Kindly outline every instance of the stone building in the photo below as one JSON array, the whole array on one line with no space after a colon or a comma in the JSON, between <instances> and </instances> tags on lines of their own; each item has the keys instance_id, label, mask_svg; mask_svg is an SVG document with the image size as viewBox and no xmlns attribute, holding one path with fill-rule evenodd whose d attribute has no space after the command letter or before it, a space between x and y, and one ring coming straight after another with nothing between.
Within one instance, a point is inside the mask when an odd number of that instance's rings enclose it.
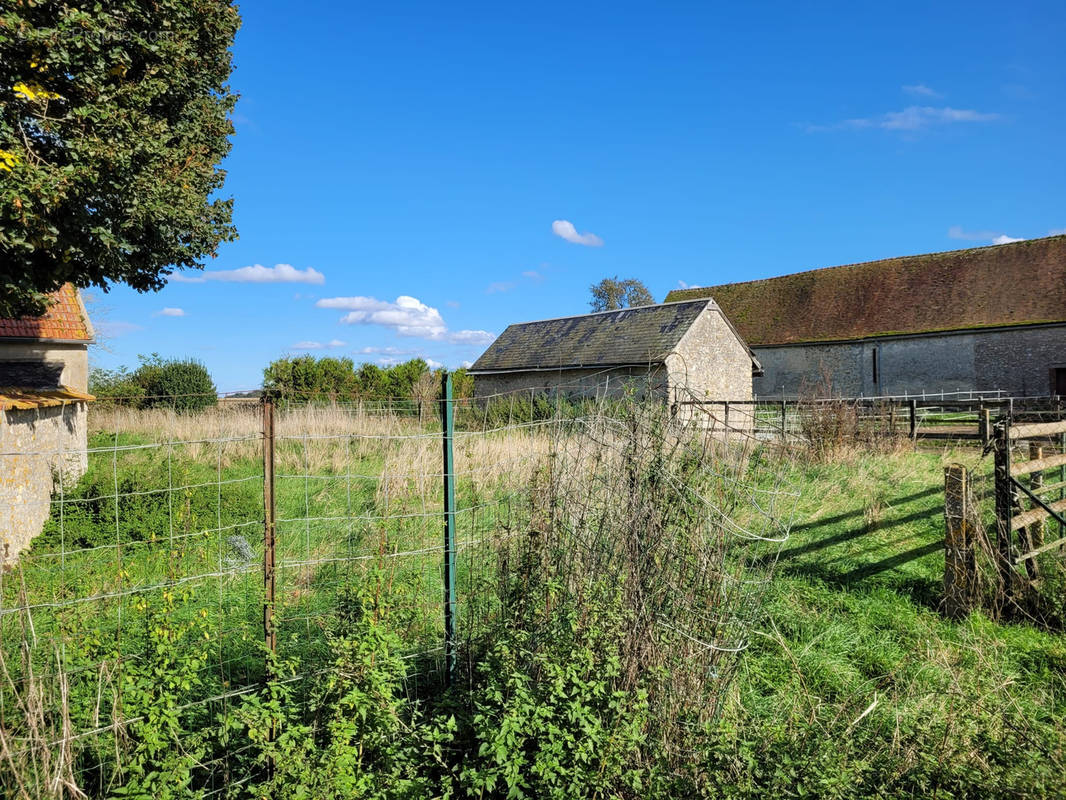
<instances>
[{"instance_id":1,"label":"stone building","mask_svg":"<svg viewBox=\"0 0 1066 800\"><path fill-rule=\"evenodd\" d=\"M509 325L469 370L475 381L475 395L481 398L513 393L559 392L571 397L618 396L632 389L673 403L689 400L752 399L752 376L760 370L758 361L713 299L700 299Z\"/></svg>"},{"instance_id":2,"label":"stone building","mask_svg":"<svg viewBox=\"0 0 1066 800\"><path fill-rule=\"evenodd\" d=\"M667 302L713 297L753 349L765 372L754 383L759 397L795 396L815 389L829 379L833 393L843 397L999 390L1017 396L1066 395L1066 235L1008 244L820 269L769 279L670 292Z\"/></svg>"},{"instance_id":3,"label":"stone building","mask_svg":"<svg viewBox=\"0 0 1066 800\"><path fill-rule=\"evenodd\" d=\"M42 317L0 320L0 567L14 558L39 533L50 512L53 491L59 482L69 486L83 474L87 466L86 446L88 387L88 345L94 340L92 327L77 290L68 284L54 294L48 311Z\"/></svg>"}]
</instances>

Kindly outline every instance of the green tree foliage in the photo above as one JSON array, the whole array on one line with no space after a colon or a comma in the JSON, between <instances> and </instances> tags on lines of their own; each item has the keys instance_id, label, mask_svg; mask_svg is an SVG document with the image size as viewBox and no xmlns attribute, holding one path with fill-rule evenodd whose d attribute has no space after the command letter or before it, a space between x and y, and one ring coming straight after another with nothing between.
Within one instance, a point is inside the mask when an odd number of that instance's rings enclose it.
<instances>
[{"instance_id":1,"label":"green tree foliage","mask_svg":"<svg viewBox=\"0 0 1066 800\"><path fill-rule=\"evenodd\" d=\"M284 357L271 363L264 370L264 389L298 399L324 400L345 398L366 400L409 399L425 404L438 395L439 381L435 382L435 372L419 357L384 369L372 363L365 363L356 367L350 358L317 357L309 356Z\"/></svg>"},{"instance_id":2,"label":"green tree foliage","mask_svg":"<svg viewBox=\"0 0 1066 800\"><path fill-rule=\"evenodd\" d=\"M148 407L169 407L184 411L193 411L217 404L217 389L206 367L200 362L193 359L175 360L164 360L154 354L147 358L142 357L142 364L134 374L135 380L143 386L145 391L144 405Z\"/></svg>"},{"instance_id":3,"label":"green tree foliage","mask_svg":"<svg viewBox=\"0 0 1066 800\"><path fill-rule=\"evenodd\" d=\"M610 278L605 278L589 288L591 293L590 308L594 312L617 310L624 308L651 305L655 304L655 299L645 285L637 279L627 279L621 280L615 276Z\"/></svg>"},{"instance_id":4,"label":"green tree foliage","mask_svg":"<svg viewBox=\"0 0 1066 800\"><path fill-rule=\"evenodd\" d=\"M206 367L200 362L193 359L167 360L154 353L148 356L139 355L140 365L133 373L122 367L116 370L95 369L90 373L89 391L100 400L109 400L134 407L169 407L184 411L193 411L217 404L217 389Z\"/></svg>"},{"instance_id":5,"label":"green tree foliage","mask_svg":"<svg viewBox=\"0 0 1066 800\"><path fill-rule=\"evenodd\" d=\"M218 166L229 150L232 125L228 117L237 99L227 85L231 70L231 46L240 22L236 7L226 0L112 0L106 3L7 2L0 13L0 255L4 265L0 286L0 317L42 312L46 293L69 281L80 287L124 282L139 291L158 290L173 268L202 267L203 259L236 235L231 222L232 200L214 197L226 175Z\"/></svg>"}]
</instances>

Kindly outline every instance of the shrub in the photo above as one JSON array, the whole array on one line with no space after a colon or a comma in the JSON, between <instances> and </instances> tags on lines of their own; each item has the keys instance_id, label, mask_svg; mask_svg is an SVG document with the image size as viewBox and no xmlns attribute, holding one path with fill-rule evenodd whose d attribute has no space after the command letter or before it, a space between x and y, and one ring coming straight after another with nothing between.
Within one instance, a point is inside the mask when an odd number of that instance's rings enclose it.
<instances>
[{"instance_id":1,"label":"shrub","mask_svg":"<svg viewBox=\"0 0 1066 800\"><path fill-rule=\"evenodd\" d=\"M164 360L154 354L149 358L141 357L142 364L133 375L134 380L144 388L144 407L169 407L181 411L196 411L217 404L217 390L209 373L202 363L193 359L177 360Z\"/></svg>"}]
</instances>

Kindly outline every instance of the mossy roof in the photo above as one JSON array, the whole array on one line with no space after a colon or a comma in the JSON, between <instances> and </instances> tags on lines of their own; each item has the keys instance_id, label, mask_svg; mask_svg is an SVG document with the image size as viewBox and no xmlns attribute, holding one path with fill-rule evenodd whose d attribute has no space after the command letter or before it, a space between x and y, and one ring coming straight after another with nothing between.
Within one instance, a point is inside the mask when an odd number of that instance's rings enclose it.
<instances>
[{"instance_id":1,"label":"mossy roof","mask_svg":"<svg viewBox=\"0 0 1066 800\"><path fill-rule=\"evenodd\" d=\"M509 325L470 369L471 373L566 368L600 368L624 365L659 364L671 352L698 317L714 301L702 298L692 300Z\"/></svg>"},{"instance_id":2,"label":"mossy roof","mask_svg":"<svg viewBox=\"0 0 1066 800\"><path fill-rule=\"evenodd\" d=\"M898 258L814 270L756 281L673 291L667 295L667 302L712 297L750 346L857 339L871 337L1066 321L1066 235L993 246Z\"/></svg>"}]
</instances>

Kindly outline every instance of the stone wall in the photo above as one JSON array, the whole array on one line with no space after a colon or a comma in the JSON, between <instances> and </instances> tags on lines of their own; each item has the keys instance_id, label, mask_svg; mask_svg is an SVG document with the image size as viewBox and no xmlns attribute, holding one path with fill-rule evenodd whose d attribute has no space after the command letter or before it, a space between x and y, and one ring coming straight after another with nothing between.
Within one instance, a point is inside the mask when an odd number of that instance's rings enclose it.
<instances>
[{"instance_id":1,"label":"stone wall","mask_svg":"<svg viewBox=\"0 0 1066 800\"><path fill-rule=\"evenodd\" d=\"M660 366L650 365L646 367L629 367L603 370L595 369L569 369L519 372L483 375L475 375L475 396L482 398L500 394L514 394L521 396L558 391L572 397L601 397L606 395L617 399L632 390L643 394L648 392L665 399L667 395L666 375Z\"/></svg>"},{"instance_id":2,"label":"stone wall","mask_svg":"<svg viewBox=\"0 0 1066 800\"><path fill-rule=\"evenodd\" d=\"M7 564L39 534L50 513L52 493L61 485L71 487L87 469L86 440L87 407L85 403L78 402L65 405L31 410L14 410L0 411L0 565Z\"/></svg>"},{"instance_id":3,"label":"stone wall","mask_svg":"<svg viewBox=\"0 0 1066 800\"><path fill-rule=\"evenodd\" d=\"M753 395L752 376L752 362L747 349L717 307L710 306L692 325L666 360L670 383L676 399L694 399L751 400Z\"/></svg>"},{"instance_id":4,"label":"stone wall","mask_svg":"<svg viewBox=\"0 0 1066 800\"><path fill-rule=\"evenodd\" d=\"M88 385L88 356L86 343L59 343L28 341L6 340L0 342L0 362L42 362L55 366L58 382L78 391L86 392Z\"/></svg>"},{"instance_id":5,"label":"stone wall","mask_svg":"<svg viewBox=\"0 0 1066 800\"><path fill-rule=\"evenodd\" d=\"M755 380L755 390L760 397L794 396L820 383L823 372L830 377L834 395L863 396L1002 390L1016 396L1051 394L1051 369L1066 367L1066 325L1056 325L881 338L853 342L753 348L764 369L764 376ZM876 381L874 371L875 352L877 363Z\"/></svg>"}]
</instances>

